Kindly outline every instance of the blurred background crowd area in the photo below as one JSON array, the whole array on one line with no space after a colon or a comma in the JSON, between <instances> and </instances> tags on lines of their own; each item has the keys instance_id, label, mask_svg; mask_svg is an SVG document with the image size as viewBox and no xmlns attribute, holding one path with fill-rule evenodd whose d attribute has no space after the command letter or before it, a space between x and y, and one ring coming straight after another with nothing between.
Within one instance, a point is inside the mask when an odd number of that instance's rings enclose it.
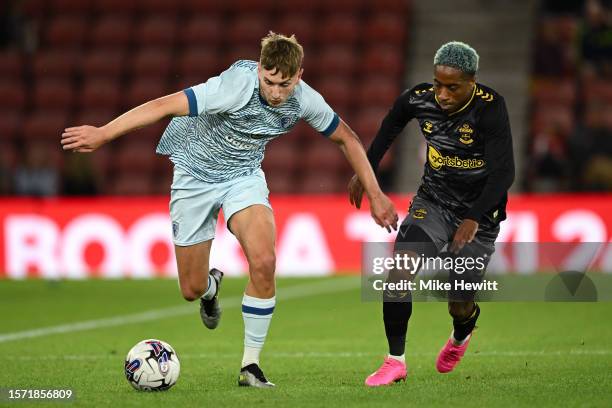
<instances>
[{"instance_id":1,"label":"blurred background crowd area","mask_svg":"<svg viewBox=\"0 0 612 408\"><path fill-rule=\"evenodd\" d=\"M411 68L412 26L420 23L414 16L415 0L241 0L227 1L205 0L26 0L2 2L0 32L0 195L54 196L59 195L143 195L168 193L172 175L170 160L153 152L168 120L126 136L89 155L62 152L59 142L63 127L86 124L101 126L122 112L151 99L206 81L238 59L258 59L260 39L270 30L295 35L305 48L304 80L316 88L368 146L393 101L408 84L406 79ZM527 132L513 136L524 140L516 154L524 157L517 191L612 191L612 30L610 4L603 1L550 1L536 2L533 32ZM269 144L263 164L272 193L342 193L352 172L338 149L302 122L292 131ZM385 190L408 191L415 189L397 182L398 162L416 159L400 153L401 143L396 143L378 171Z\"/></svg>"},{"instance_id":2,"label":"blurred background crowd area","mask_svg":"<svg viewBox=\"0 0 612 408\"><path fill-rule=\"evenodd\" d=\"M524 187L528 191L612 191L612 2L600 0L576 1L550 0L545 2L538 20L533 55L533 75L531 97L531 119L529 153L531 158L527 166Z\"/></svg>"}]
</instances>

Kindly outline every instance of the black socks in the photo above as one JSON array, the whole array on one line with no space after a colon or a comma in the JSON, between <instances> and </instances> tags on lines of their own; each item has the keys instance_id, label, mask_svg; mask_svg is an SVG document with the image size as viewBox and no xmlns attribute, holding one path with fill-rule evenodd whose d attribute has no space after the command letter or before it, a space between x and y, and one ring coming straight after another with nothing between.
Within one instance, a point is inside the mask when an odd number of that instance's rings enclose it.
<instances>
[{"instance_id":1,"label":"black socks","mask_svg":"<svg viewBox=\"0 0 612 408\"><path fill-rule=\"evenodd\" d=\"M454 339L458 341L462 341L472 332L475 327L476 323L480 313L480 309L478 305L474 302L474 308L470 316L466 319L453 319L454 335L453 334Z\"/></svg>"},{"instance_id":2,"label":"black socks","mask_svg":"<svg viewBox=\"0 0 612 408\"><path fill-rule=\"evenodd\" d=\"M383 318L385 327L385 331L389 346L389 354L396 356L400 356L404 354L408 322L412 312L412 301L408 299L405 301L383 302Z\"/></svg>"}]
</instances>

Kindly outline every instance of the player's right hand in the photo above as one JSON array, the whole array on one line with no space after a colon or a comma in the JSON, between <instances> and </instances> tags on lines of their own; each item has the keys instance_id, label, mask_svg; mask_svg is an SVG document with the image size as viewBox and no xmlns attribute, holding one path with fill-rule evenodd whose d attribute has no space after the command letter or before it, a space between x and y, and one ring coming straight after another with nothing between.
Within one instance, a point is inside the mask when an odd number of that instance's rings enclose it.
<instances>
[{"instance_id":1,"label":"player's right hand","mask_svg":"<svg viewBox=\"0 0 612 408\"><path fill-rule=\"evenodd\" d=\"M80 153L92 152L107 142L108 140L106 133L102 128L91 126L80 126L74 127L66 128L62 134L61 138L61 142L63 150L71 150L75 152L82 152Z\"/></svg>"},{"instance_id":2,"label":"player's right hand","mask_svg":"<svg viewBox=\"0 0 612 408\"><path fill-rule=\"evenodd\" d=\"M378 225L385 228L389 233L392 229L397 231L397 225L399 218L395 208L391 200L386 195L380 194L370 198L370 204L371 214L375 221Z\"/></svg>"},{"instance_id":3,"label":"player's right hand","mask_svg":"<svg viewBox=\"0 0 612 408\"><path fill-rule=\"evenodd\" d=\"M351 179L348 186L350 204L353 205L358 209L360 209L364 191L364 188L357 175L354 175Z\"/></svg>"}]
</instances>

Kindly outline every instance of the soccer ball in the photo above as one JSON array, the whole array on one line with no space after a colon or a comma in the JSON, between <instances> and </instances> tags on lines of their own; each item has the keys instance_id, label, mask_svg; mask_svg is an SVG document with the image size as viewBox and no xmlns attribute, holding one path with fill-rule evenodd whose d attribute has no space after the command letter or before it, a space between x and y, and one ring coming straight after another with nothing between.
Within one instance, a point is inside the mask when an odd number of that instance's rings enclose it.
<instances>
[{"instance_id":1,"label":"soccer ball","mask_svg":"<svg viewBox=\"0 0 612 408\"><path fill-rule=\"evenodd\" d=\"M143 391L163 391L172 387L176 382L179 376L180 370L180 363L177 355L173 348L167 343L156 339L147 339L136 344L128 353L125 362L125 374L128 381L135 389Z\"/></svg>"}]
</instances>

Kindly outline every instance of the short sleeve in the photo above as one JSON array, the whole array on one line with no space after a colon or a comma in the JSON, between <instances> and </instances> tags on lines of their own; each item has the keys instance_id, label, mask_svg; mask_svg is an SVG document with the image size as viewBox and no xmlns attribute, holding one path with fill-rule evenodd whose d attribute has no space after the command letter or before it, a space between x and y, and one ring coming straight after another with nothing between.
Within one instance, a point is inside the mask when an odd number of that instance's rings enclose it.
<instances>
[{"instance_id":1,"label":"short sleeve","mask_svg":"<svg viewBox=\"0 0 612 408\"><path fill-rule=\"evenodd\" d=\"M300 95L301 117L312 127L327 137L334 133L339 124L340 120L338 116L326 102L322 96L303 81L300 81Z\"/></svg>"},{"instance_id":2,"label":"short sleeve","mask_svg":"<svg viewBox=\"0 0 612 408\"><path fill-rule=\"evenodd\" d=\"M247 104L251 97L255 86L256 76L252 71L242 68L232 66L218 76L210 78L207 82L188 88L184 90L189 102L189 116L197 116L201 114L214 114L224 112L232 112L237 110Z\"/></svg>"}]
</instances>

